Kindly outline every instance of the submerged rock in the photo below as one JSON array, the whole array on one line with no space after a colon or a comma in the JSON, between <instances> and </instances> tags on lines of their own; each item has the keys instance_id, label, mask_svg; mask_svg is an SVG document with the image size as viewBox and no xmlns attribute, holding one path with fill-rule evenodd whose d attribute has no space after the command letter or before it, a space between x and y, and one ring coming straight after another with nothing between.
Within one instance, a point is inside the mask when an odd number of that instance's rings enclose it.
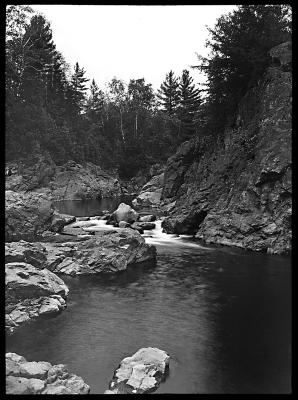
<instances>
[{"instance_id":1,"label":"submerged rock","mask_svg":"<svg viewBox=\"0 0 298 400\"><path fill-rule=\"evenodd\" d=\"M157 348L147 347L149 348L143 348L137 351L133 356L124 358L117 369L115 370L113 378L109 385L109 390L105 391L105 394L137 394L148 393L156 390L162 380L164 380L168 371L170 357L166 352Z\"/></svg>"},{"instance_id":2,"label":"submerged rock","mask_svg":"<svg viewBox=\"0 0 298 400\"><path fill-rule=\"evenodd\" d=\"M69 372L66 366L62 364L54 365L44 361L36 362L27 362L25 358L14 353L6 353L6 394L88 394L90 391L90 387L85 383L81 377Z\"/></svg>"}]
</instances>

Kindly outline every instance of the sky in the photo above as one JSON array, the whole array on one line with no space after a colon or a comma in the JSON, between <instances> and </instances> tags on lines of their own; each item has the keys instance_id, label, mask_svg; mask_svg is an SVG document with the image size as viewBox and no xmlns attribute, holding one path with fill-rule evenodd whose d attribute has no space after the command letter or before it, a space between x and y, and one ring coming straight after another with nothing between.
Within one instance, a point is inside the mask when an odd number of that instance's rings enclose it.
<instances>
[{"instance_id":1,"label":"sky","mask_svg":"<svg viewBox=\"0 0 298 400\"><path fill-rule=\"evenodd\" d=\"M205 45L208 34L206 26L213 27L220 16L234 10L236 6L213 5L167 6L132 6L116 5L112 6L94 5L31 5L34 10L42 13L51 24L54 43L72 69L76 62L85 69L87 78L95 80L99 87L103 89L106 83L114 77L121 79L128 83L130 79L145 78L145 83L151 83L155 90L159 88L167 73L172 69L177 76L181 76L183 69L189 69L195 83L204 82L205 78L198 70L191 70L190 66L198 64L196 53L205 56L209 53Z\"/></svg>"}]
</instances>

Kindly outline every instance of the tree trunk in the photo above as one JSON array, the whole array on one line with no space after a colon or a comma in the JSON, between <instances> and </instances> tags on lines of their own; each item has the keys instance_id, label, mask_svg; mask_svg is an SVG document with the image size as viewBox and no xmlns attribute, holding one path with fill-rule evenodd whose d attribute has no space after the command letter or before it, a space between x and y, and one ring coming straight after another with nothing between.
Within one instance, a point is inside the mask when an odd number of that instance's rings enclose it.
<instances>
[{"instance_id":1,"label":"tree trunk","mask_svg":"<svg viewBox=\"0 0 298 400\"><path fill-rule=\"evenodd\" d=\"M122 111L120 108L120 124L121 132L124 145L125 143L125 138L123 130L123 124L122 115Z\"/></svg>"}]
</instances>

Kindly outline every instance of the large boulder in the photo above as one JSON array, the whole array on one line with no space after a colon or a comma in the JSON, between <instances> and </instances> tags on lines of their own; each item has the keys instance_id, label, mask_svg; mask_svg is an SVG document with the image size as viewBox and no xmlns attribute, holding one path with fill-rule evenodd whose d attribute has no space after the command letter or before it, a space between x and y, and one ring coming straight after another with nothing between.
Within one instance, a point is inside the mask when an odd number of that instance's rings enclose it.
<instances>
[{"instance_id":1,"label":"large boulder","mask_svg":"<svg viewBox=\"0 0 298 400\"><path fill-rule=\"evenodd\" d=\"M11 333L20 326L42 315L48 315L58 312L66 307L66 303L64 298L68 295L69 290L62 280L56 275L46 269L39 269L30 264L22 262L13 262L5 264L5 296L6 300L5 311L5 320L7 332Z\"/></svg>"},{"instance_id":2,"label":"large boulder","mask_svg":"<svg viewBox=\"0 0 298 400\"><path fill-rule=\"evenodd\" d=\"M144 238L137 232L131 229L124 229L95 231L95 236L82 242L54 243L43 243L48 253L48 268L52 271L58 273L63 273L69 275L103 273L112 273L124 270L130 265L156 259L156 247L146 244Z\"/></svg>"},{"instance_id":3,"label":"large boulder","mask_svg":"<svg viewBox=\"0 0 298 400\"><path fill-rule=\"evenodd\" d=\"M128 205L124 203L122 203L118 206L117 210L114 211L113 215L116 222L124 221L130 223L137 221L138 217L138 213L131 207Z\"/></svg>"},{"instance_id":4,"label":"large boulder","mask_svg":"<svg viewBox=\"0 0 298 400\"><path fill-rule=\"evenodd\" d=\"M153 176L142 188L140 193L132 202L134 206L138 206L151 207L158 206L160 203L163 189L164 179L164 172L159 175Z\"/></svg>"},{"instance_id":5,"label":"large boulder","mask_svg":"<svg viewBox=\"0 0 298 400\"><path fill-rule=\"evenodd\" d=\"M47 269L39 269L27 263L21 262L14 262L5 264L5 280L6 300L9 302L17 302L29 298L36 298L42 296L48 296L54 294L61 295L62 297L66 297L69 291L63 280Z\"/></svg>"},{"instance_id":6,"label":"large boulder","mask_svg":"<svg viewBox=\"0 0 298 400\"><path fill-rule=\"evenodd\" d=\"M162 380L164 380L167 374L169 367L169 363L170 357L166 352L157 348L147 347L149 348L143 348L137 351L133 356L124 358L117 369L115 370L114 375L109 385L109 390L105 391L105 394L136 394L149 393L157 389Z\"/></svg>"},{"instance_id":7,"label":"large boulder","mask_svg":"<svg viewBox=\"0 0 298 400\"><path fill-rule=\"evenodd\" d=\"M50 229L54 212L51 200L46 195L33 193L17 192L9 190L5 192L5 239L10 241L13 240L18 240L38 235L46 230Z\"/></svg>"},{"instance_id":8,"label":"large boulder","mask_svg":"<svg viewBox=\"0 0 298 400\"><path fill-rule=\"evenodd\" d=\"M90 391L90 387L85 383L81 377L69 372L66 366L62 364L53 365L48 362L41 361L37 362L34 361L28 362L25 358L14 353L6 353L6 394L88 394Z\"/></svg>"}]
</instances>

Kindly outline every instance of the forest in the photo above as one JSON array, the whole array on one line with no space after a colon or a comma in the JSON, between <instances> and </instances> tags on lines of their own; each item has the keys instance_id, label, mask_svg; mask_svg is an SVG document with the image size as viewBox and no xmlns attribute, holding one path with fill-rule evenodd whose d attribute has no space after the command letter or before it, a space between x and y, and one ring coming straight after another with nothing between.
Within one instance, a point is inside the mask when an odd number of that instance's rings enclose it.
<instances>
[{"instance_id":1,"label":"forest","mask_svg":"<svg viewBox=\"0 0 298 400\"><path fill-rule=\"evenodd\" d=\"M48 151L57 165L73 160L80 163L88 161L108 169L115 169L121 178L131 178L140 170L158 162L164 163L181 143L194 137L210 137L220 141L226 128L235 125L237 104L245 92L257 82L269 64L268 51L274 46L291 39L291 7L286 5L241 5L233 12L218 19L214 28L208 28L210 37L206 44L210 52L207 58L198 55L198 65L191 66L194 73L206 74L207 84L199 86L195 85L190 71L186 67L178 77L170 70L166 75L158 91L154 92L151 84L142 79L130 79L129 83L115 77L103 89L93 80L88 79L79 59L75 66L70 66L56 47L53 38L50 24L43 15L36 13L29 6L13 5L7 7L6 28L6 121L5 153L7 161L23 158L35 151Z\"/></svg>"}]
</instances>

